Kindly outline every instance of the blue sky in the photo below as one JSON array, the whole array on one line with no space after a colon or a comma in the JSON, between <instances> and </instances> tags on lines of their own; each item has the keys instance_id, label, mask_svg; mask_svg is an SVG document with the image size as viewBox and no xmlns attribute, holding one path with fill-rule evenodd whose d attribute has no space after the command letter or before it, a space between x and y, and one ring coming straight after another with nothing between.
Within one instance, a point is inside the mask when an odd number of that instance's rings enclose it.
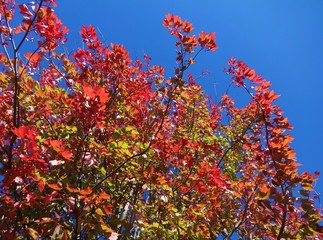
<instances>
[{"instance_id":1,"label":"blue sky","mask_svg":"<svg viewBox=\"0 0 323 240\"><path fill-rule=\"evenodd\" d=\"M254 0L203 0L199 1L187 0L168 1L164 0L157 1L141 0L120 0L116 1L102 0L91 1L73 0L67 1L57 0L58 4L56 12L70 30L68 48L71 52L82 44L78 33L82 25L92 25L99 30L107 43L113 42L123 44L130 52L133 58L142 58L144 51L152 58L154 64L165 66L167 70L166 74L171 75L174 64L175 49L174 44L175 40L162 25L162 21L167 13L172 13L190 21L197 31L216 32L218 49L215 53L204 53L198 58L197 63L191 70L197 74L208 68L212 75L199 81L207 93L215 100L227 89L230 81L222 70L229 58L233 56L244 61L273 84L272 88L282 96L277 102L281 106L294 128L291 133L295 139L292 144L297 153L297 159L302 165L301 170L311 172L320 171L323 176L323 145L321 139L323 135L322 125L323 111L323 101L320 93L323 89L322 61L323 49L323 1L319 0L306 1L302 0L272 0L268 1ZM323 177L317 182L316 190L323 195ZM234 90L232 93L243 101L244 92Z\"/></svg>"}]
</instances>

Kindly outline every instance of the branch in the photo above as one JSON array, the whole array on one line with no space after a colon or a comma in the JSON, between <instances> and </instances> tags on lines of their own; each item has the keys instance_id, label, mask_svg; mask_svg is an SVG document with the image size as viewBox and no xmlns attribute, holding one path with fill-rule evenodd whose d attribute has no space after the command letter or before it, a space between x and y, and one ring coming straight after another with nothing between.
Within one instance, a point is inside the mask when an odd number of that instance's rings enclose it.
<instances>
[{"instance_id":1,"label":"branch","mask_svg":"<svg viewBox=\"0 0 323 240\"><path fill-rule=\"evenodd\" d=\"M254 194L256 191L258 187L258 185L257 184L254 190L248 198L246 203L245 206L243 214L241 219L236 223L234 227L230 232L224 239L225 240L229 240L230 238L238 229L243 223L245 221L248 209L249 209L249 205L252 199Z\"/></svg>"},{"instance_id":2,"label":"branch","mask_svg":"<svg viewBox=\"0 0 323 240\"><path fill-rule=\"evenodd\" d=\"M141 156L147 152L150 148L154 139L155 139L161 130L165 120L166 116L167 115L171 105L171 103L173 99L171 98L169 98L166 107L166 109L163 116L161 121L155 133L151 138L148 145L144 150L137 154L133 155L129 157L125 160L117 167L108 174L102 179L93 187L93 191L96 189L105 181L111 176L115 174L118 171L125 165L130 161L135 158ZM173 94L179 85L179 83L177 83L171 92L171 94Z\"/></svg>"},{"instance_id":3,"label":"branch","mask_svg":"<svg viewBox=\"0 0 323 240\"><path fill-rule=\"evenodd\" d=\"M255 102L259 105L262 114L265 127L265 130L266 144L270 153L270 155L274 164L274 166L276 169L277 171L277 164L273 156L273 151L270 145L269 136L268 123L266 119L266 115L263 110L261 104L255 98ZM287 203L284 203L283 206L283 211L282 222L277 238L277 240L280 240L284 231L286 223L287 215ZM279 185L281 186L282 193L285 198L287 194L283 183ZM243 86L250 96L253 97L253 96L249 90L244 86Z\"/></svg>"},{"instance_id":4,"label":"branch","mask_svg":"<svg viewBox=\"0 0 323 240\"><path fill-rule=\"evenodd\" d=\"M7 9L5 4L3 0L2 3L4 6L4 10L5 14L4 15L6 27L8 28L8 31L11 45L12 45L14 52L16 48L16 47L13 37L13 36L10 30L11 28L9 24L8 17L7 19L6 11Z\"/></svg>"},{"instance_id":5,"label":"branch","mask_svg":"<svg viewBox=\"0 0 323 240\"><path fill-rule=\"evenodd\" d=\"M2 46L4 50L5 54L9 64L10 64L10 67L13 71L14 69L14 67L12 61L11 61L9 53L7 47L3 44ZM4 41L4 39L2 34L1 33L1 39L3 43Z\"/></svg>"},{"instance_id":6,"label":"branch","mask_svg":"<svg viewBox=\"0 0 323 240\"><path fill-rule=\"evenodd\" d=\"M27 61L27 62L21 71L21 72L18 77L18 79L21 78L21 77L25 71L30 62L32 58L44 44L48 42L48 40L47 40L41 44L34 50L30 56L29 60L28 58Z\"/></svg>"},{"instance_id":7,"label":"branch","mask_svg":"<svg viewBox=\"0 0 323 240\"><path fill-rule=\"evenodd\" d=\"M41 0L35 13L32 20L29 25L24 35L16 48L14 48L15 55L16 53L20 48L27 37L27 36L29 33L31 29L31 28L35 21L39 11L40 11L41 8L43 3L43 0Z\"/></svg>"},{"instance_id":8,"label":"branch","mask_svg":"<svg viewBox=\"0 0 323 240\"><path fill-rule=\"evenodd\" d=\"M282 222L279 233L278 232L277 240L280 240L282 237L283 232L284 234L285 224L286 226L287 212L287 205L285 202L283 209L283 215ZM284 195L285 197L285 194Z\"/></svg>"},{"instance_id":9,"label":"branch","mask_svg":"<svg viewBox=\"0 0 323 240\"><path fill-rule=\"evenodd\" d=\"M1 147L2 151L8 155L8 152L7 151L1 143L0 145L0 149Z\"/></svg>"},{"instance_id":10,"label":"branch","mask_svg":"<svg viewBox=\"0 0 323 240\"><path fill-rule=\"evenodd\" d=\"M234 141L225 151L222 155L219 162L218 162L217 166L218 168L230 150L234 148L236 144L240 142L245 135L248 130L250 130L251 126L254 122L256 120L252 121L247 125L247 126L239 137L239 138Z\"/></svg>"}]
</instances>

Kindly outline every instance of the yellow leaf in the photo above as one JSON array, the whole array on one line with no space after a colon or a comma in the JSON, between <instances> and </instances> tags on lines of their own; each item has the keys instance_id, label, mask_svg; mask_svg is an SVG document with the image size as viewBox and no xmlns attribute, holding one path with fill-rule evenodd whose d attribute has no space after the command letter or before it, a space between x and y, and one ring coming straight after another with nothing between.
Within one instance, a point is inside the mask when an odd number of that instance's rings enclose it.
<instances>
[{"instance_id":1,"label":"yellow leaf","mask_svg":"<svg viewBox=\"0 0 323 240\"><path fill-rule=\"evenodd\" d=\"M0 83L7 83L9 78L6 76L8 75L6 75L1 72L0 73Z\"/></svg>"},{"instance_id":2,"label":"yellow leaf","mask_svg":"<svg viewBox=\"0 0 323 240\"><path fill-rule=\"evenodd\" d=\"M97 212L95 213L101 216L104 216L105 215L103 211L101 210L103 209L97 208L95 212Z\"/></svg>"},{"instance_id":3,"label":"yellow leaf","mask_svg":"<svg viewBox=\"0 0 323 240\"><path fill-rule=\"evenodd\" d=\"M183 98L187 98L189 96L187 92L183 91L182 93L181 91L181 95Z\"/></svg>"},{"instance_id":4,"label":"yellow leaf","mask_svg":"<svg viewBox=\"0 0 323 240\"><path fill-rule=\"evenodd\" d=\"M156 83L157 85L162 83L163 81L163 79L158 79L155 81L155 85Z\"/></svg>"},{"instance_id":5,"label":"yellow leaf","mask_svg":"<svg viewBox=\"0 0 323 240\"><path fill-rule=\"evenodd\" d=\"M101 227L104 232L108 233L112 233L113 231L110 227L105 224L102 224L101 222Z\"/></svg>"},{"instance_id":6,"label":"yellow leaf","mask_svg":"<svg viewBox=\"0 0 323 240\"><path fill-rule=\"evenodd\" d=\"M304 190L313 191L313 187L312 183L305 183L301 184L301 185Z\"/></svg>"},{"instance_id":7,"label":"yellow leaf","mask_svg":"<svg viewBox=\"0 0 323 240\"><path fill-rule=\"evenodd\" d=\"M99 219L100 223L100 226L102 230L106 233L112 233L113 231L114 230L110 228L110 226L106 224L102 218Z\"/></svg>"},{"instance_id":8,"label":"yellow leaf","mask_svg":"<svg viewBox=\"0 0 323 240\"><path fill-rule=\"evenodd\" d=\"M35 230L32 228L28 228L27 231L28 229L28 234L35 240L37 240L39 235L39 233Z\"/></svg>"}]
</instances>

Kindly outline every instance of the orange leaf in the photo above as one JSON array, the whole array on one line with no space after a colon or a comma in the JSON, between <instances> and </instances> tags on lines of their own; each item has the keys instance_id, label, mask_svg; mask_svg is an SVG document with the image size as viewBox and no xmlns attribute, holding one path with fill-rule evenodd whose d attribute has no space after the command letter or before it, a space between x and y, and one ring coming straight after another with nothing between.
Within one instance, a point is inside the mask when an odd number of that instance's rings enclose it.
<instances>
[{"instance_id":1,"label":"orange leaf","mask_svg":"<svg viewBox=\"0 0 323 240\"><path fill-rule=\"evenodd\" d=\"M260 185L262 186L259 186L259 191L257 195L257 196L259 200L263 200L267 199L270 195L271 190L268 186L264 185Z\"/></svg>"},{"instance_id":2,"label":"orange leaf","mask_svg":"<svg viewBox=\"0 0 323 240\"><path fill-rule=\"evenodd\" d=\"M58 140L49 140L49 144L55 149L61 148L62 144L62 141Z\"/></svg>"},{"instance_id":3,"label":"orange leaf","mask_svg":"<svg viewBox=\"0 0 323 240\"><path fill-rule=\"evenodd\" d=\"M51 183L53 184L48 183L47 186L55 190L59 190L58 191L62 189L62 187L61 187L56 183Z\"/></svg>"},{"instance_id":4,"label":"orange leaf","mask_svg":"<svg viewBox=\"0 0 323 240\"><path fill-rule=\"evenodd\" d=\"M247 77L252 80L255 76L255 70L251 69L248 69L245 73L246 77Z\"/></svg>"},{"instance_id":5,"label":"orange leaf","mask_svg":"<svg viewBox=\"0 0 323 240\"><path fill-rule=\"evenodd\" d=\"M70 237L66 229L65 231L64 229L63 233L62 240L66 240L70 239Z\"/></svg>"},{"instance_id":6,"label":"orange leaf","mask_svg":"<svg viewBox=\"0 0 323 240\"><path fill-rule=\"evenodd\" d=\"M194 64L195 62L191 57L188 61L190 65Z\"/></svg>"},{"instance_id":7,"label":"orange leaf","mask_svg":"<svg viewBox=\"0 0 323 240\"><path fill-rule=\"evenodd\" d=\"M110 199L110 195L105 192L101 192L100 194L100 198L103 199Z\"/></svg>"},{"instance_id":8,"label":"orange leaf","mask_svg":"<svg viewBox=\"0 0 323 240\"><path fill-rule=\"evenodd\" d=\"M81 192L77 189L69 187L69 185L67 182L66 187L66 188L69 192L74 193Z\"/></svg>"},{"instance_id":9,"label":"orange leaf","mask_svg":"<svg viewBox=\"0 0 323 240\"><path fill-rule=\"evenodd\" d=\"M109 98L109 94L105 92L104 88L100 87L99 86L96 90L96 95L98 95L100 99L100 101L101 103L106 102Z\"/></svg>"},{"instance_id":10,"label":"orange leaf","mask_svg":"<svg viewBox=\"0 0 323 240\"><path fill-rule=\"evenodd\" d=\"M102 206L104 211L107 215L111 215L112 213L112 206L109 204L105 204Z\"/></svg>"},{"instance_id":11,"label":"orange leaf","mask_svg":"<svg viewBox=\"0 0 323 240\"><path fill-rule=\"evenodd\" d=\"M275 93L273 90L272 91L264 93L264 96L265 100L273 102L275 99L279 98L280 95L276 94Z\"/></svg>"},{"instance_id":12,"label":"orange leaf","mask_svg":"<svg viewBox=\"0 0 323 240\"><path fill-rule=\"evenodd\" d=\"M92 188L90 187L88 187L82 190L80 190L80 194L84 195L88 195L92 193Z\"/></svg>"},{"instance_id":13,"label":"orange leaf","mask_svg":"<svg viewBox=\"0 0 323 240\"><path fill-rule=\"evenodd\" d=\"M34 65L34 68L36 65L37 67L40 62L43 55L43 53L33 53L35 54L30 53L26 53L25 56L28 60L30 64Z\"/></svg>"}]
</instances>

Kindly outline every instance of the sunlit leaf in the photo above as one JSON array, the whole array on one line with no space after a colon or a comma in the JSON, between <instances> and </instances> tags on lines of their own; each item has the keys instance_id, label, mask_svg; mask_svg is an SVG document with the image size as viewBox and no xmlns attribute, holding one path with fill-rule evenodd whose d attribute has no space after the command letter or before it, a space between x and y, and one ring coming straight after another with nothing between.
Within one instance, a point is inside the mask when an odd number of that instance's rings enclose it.
<instances>
[{"instance_id":1,"label":"sunlit leaf","mask_svg":"<svg viewBox=\"0 0 323 240\"><path fill-rule=\"evenodd\" d=\"M39 235L39 233L35 230L32 228L27 228L27 230L30 236L35 240L37 240Z\"/></svg>"}]
</instances>

